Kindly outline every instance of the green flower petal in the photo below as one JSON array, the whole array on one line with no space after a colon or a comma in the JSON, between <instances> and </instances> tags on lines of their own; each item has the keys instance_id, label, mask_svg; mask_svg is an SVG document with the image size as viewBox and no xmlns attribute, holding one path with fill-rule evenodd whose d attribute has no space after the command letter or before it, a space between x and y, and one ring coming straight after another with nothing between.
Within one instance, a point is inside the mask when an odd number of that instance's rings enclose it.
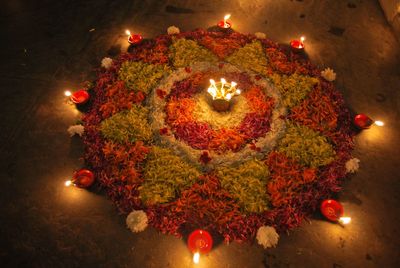
<instances>
[{"instance_id":1,"label":"green flower petal","mask_svg":"<svg viewBox=\"0 0 400 268\"><path fill-rule=\"evenodd\" d=\"M267 167L263 162L256 160L252 160L242 164L236 168L232 167L224 167L216 169L216 173L221 182L221 186L231 194L236 199L243 210L248 213L255 212L257 213L262 212L268 209L268 197L266 191L266 186L269 176L269 172Z\"/></svg>"},{"instance_id":2,"label":"green flower petal","mask_svg":"<svg viewBox=\"0 0 400 268\"><path fill-rule=\"evenodd\" d=\"M217 57L208 50L202 47L196 42L192 40L188 40L183 38L174 42L170 47L170 54L169 56L175 68L186 67L196 62L200 61L213 62L217 62Z\"/></svg>"},{"instance_id":3,"label":"green flower petal","mask_svg":"<svg viewBox=\"0 0 400 268\"><path fill-rule=\"evenodd\" d=\"M126 83L127 88L136 92L138 91L142 91L147 94L149 93L152 88L156 86L156 85L162 77L170 72L169 67L165 65L157 65L149 64L141 62L136 62L128 61L123 63L120 69L118 74L118 78Z\"/></svg>"},{"instance_id":4,"label":"green flower petal","mask_svg":"<svg viewBox=\"0 0 400 268\"><path fill-rule=\"evenodd\" d=\"M335 158L335 151L329 143L326 137L321 135L317 132L305 126L295 123L288 122L287 124L286 133L279 143L277 151L285 153L289 157L296 160L301 164L315 168L317 167L326 165L332 162Z\"/></svg>"},{"instance_id":5,"label":"green flower petal","mask_svg":"<svg viewBox=\"0 0 400 268\"><path fill-rule=\"evenodd\" d=\"M112 116L113 117L108 118L101 122L100 126L100 130L103 136L108 139L119 143L134 142L137 140L147 141L151 140L152 136L152 132L147 120L148 109L142 106L135 105L129 110L123 111Z\"/></svg>"},{"instance_id":6,"label":"green flower petal","mask_svg":"<svg viewBox=\"0 0 400 268\"><path fill-rule=\"evenodd\" d=\"M175 155L173 151L169 149L154 146L151 153L148 155L148 159L143 172L144 182L139 188L140 193L140 197L145 204L153 204L164 203L173 200L182 190L191 186L197 179L200 175L200 172L194 167L183 161L179 156Z\"/></svg>"}]
</instances>

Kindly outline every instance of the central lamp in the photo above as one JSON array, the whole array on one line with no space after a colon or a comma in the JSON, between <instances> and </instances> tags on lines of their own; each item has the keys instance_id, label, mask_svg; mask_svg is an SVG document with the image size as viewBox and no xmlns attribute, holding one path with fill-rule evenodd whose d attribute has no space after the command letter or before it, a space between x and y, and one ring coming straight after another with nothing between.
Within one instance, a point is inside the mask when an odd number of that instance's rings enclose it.
<instances>
[{"instance_id":1,"label":"central lamp","mask_svg":"<svg viewBox=\"0 0 400 268\"><path fill-rule=\"evenodd\" d=\"M212 96L213 100L212 104L215 110L222 112L229 110L230 106L230 100L235 96L240 94L242 90L236 88L237 83L232 81L233 82L228 83L224 78L220 78L220 82L216 82L212 79L210 79L210 86L208 89L208 93Z\"/></svg>"}]
</instances>

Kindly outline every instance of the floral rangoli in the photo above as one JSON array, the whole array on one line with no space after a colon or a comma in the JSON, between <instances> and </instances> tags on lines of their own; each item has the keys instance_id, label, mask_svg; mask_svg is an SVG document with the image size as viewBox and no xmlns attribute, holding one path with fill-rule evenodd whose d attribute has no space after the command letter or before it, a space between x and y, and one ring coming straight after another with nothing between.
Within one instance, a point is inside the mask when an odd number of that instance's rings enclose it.
<instances>
[{"instance_id":1,"label":"floral rangoli","mask_svg":"<svg viewBox=\"0 0 400 268\"><path fill-rule=\"evenodd\" d=\"M134 210L144 210L150 225L165 233L179 235L192 228L201 228L223 236L226 242L253 240L260 226L269 225L281 231L297 226L318 207L321 200L340 190L340 185L346 174L346 162L350 159L353 145L349 114L342 97L331 82L324 79L319 70L303 57L267 39L234 32L196 30L192 32L164 35L143 42L109 63L109 68L102 68L92 90L92 98L90 108L83 118L84 123L85 161L94 172L99 182L122 213L127 214ZM230 110L223 112L213 109L211 96L207 91L210 79L222 78L236 82L242 93L230 101Z\"/></svg>"}]
</instances>

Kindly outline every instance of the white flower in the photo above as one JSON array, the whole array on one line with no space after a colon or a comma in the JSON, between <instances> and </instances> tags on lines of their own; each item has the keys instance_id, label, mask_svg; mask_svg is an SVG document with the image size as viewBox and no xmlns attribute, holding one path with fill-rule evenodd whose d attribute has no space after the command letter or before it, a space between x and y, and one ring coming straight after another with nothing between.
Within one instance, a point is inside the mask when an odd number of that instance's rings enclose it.
<instances>
[{"instance_id":1,"label":"white flower","mask_svg":"<svg viewBox=\"0 0 400 268\"><path fill-rule=\"evenodd\" d=\"M146 213L142 210L134 210L127 216L126 221L126 223L129 229L133 232L139 232L144 231L148 224L148 219Z\"/></svg>"},{"instance_id":2,"label":"white flower","mask_svg":"<svg viewBox=\"0 0 400 268\"><path fill-rule=\"evenodd\" d=\"M328 68L324 69L326 70L321 71L321 75L325 80L330 81L334 81L336 78L336 73L332 70L334 69Z\"/></svg>"},{"instance_id":3,"label":"white flower","mask_svg":"<svg viewBox=\"0 0 400 268\"><path fill-rule=\"evenodd\" d=\"M353 159L348 160L345 165L347 173L355 173L359 168L359 164L360 160L356 158L351 158Z\"/></svg>"},{"instance_id":4,"label":"white flower","mask_svg":"<svg viewBox=\"0 0 400 268\"><path fill-rule=\"evenodd\" d=\"M270 247L274 247L277 245L279 238L279 236L274 227L268 226L263 226L258 229L256 237L258 242L258 244L262 245L265 249Z\"/></svg>"},{"instance_id":5,"label":"white flower","mask_svg":"<svg viewBox=\"0 0 400 268\"><path fill-rule=\"evenodd\" d=\"M266 34L261 32L256 32L255 35L258 39L266 39Z\"/></svg>"},{"instance_id":6,"label":"white flower","mask_svg":"<svg viewBox=\"0 0 400 268\"><path fill-rule=\"evenodd\" d=\"M110 68L112 66L113 60L111 58L107 57L106 57L104 58L103 58L101 62L101 66L105 68L106 69Z\"/></svg>"},{"instance_id":7,"label":"white flower","mask_svg":"<svg viewBox=\"0 0 400 268\"><path fill-rule=\"evenodd\" d=\"M169 35L178 34L180 33L180 29L178 27L174 26L171 26L167 28L167 32Z\"/></svg>"},{"instance_id":8,"label":"white flower","mask_svg":"<svg viewBox=\"0 0 400 268\"><path fill-rule=\"evenodd\" d=\"M82 135L84 132L84 126L80 124L76 125L71 125L68 129L68 131L71 137L77 134L77 135L82 136Z\"/></svg>"}]
</instances>

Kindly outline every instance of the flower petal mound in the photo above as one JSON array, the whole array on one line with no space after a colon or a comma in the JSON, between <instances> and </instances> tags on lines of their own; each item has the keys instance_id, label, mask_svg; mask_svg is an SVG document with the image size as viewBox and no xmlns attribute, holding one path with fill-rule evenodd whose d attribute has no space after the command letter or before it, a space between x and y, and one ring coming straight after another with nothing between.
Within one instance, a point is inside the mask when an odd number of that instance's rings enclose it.
<instances>
[{"instance_id":1,"label":"flower petal mound","mask_svg":"<svg viewBox=\"0 0 400 268\"><path fill-rule=\"evenodd\" d=\"M124 143L130 142L130 143L134 142L138 140L148 141L152 139L152 132L147 120L148 109L142 106L134 105L130 110L126 110L112 116L108 118L101 122L100 127L100 131L104 137L115 142Z\"/></svg>"},{"instance_id":2,"label":"flower petal mound","mask_svg":"<svg viewBox=\"0 0 400 268\"><path fill-rule=\"evenodd\" d=\"M266 191L266 186L269 175L268 167L262 162L257 160L253 160L244 163L237 167L223 167L216 169L216 175L220 180L221 186L231 194L234 199L238 200L240 207L247 213L255 212L257 213L262 212L268 209L268 197Z\"/></svg>"},{"instance_id":3,"label":"flower petal mound","mask_svg":"<svg viewBox=\"0 0 400 268\"><path fill-rule=\"evenodd\" d=\"M248 44L234 52L234 53L227 58L227 62L231 63L235 65L239 66L248 71L252 71L263 75L267 75L267 67L268 61L261 44L259 41L253 41L252 43Z\"/></svg>"},{"instance_id":4,"label":"flower petal mound","mask_svg":"<svg viewBox=\"0 0 400 268\"><path fill-rule=\"evenodd\" d=\"M202 47L195 41L182 38L175 41L170 47L170 58L175 68L184 67L191 65L196 62L201 61L212 62L216 62L217 58L208 50Z\"/></svg>"},{"instance_id":5,"label":"flower petal mound","mask_svg":"<svg viewBox=\"0 0 400 268\"><path fill-rule=\"evenodd\" d=\"M286 128L286 133L278 145L278 151L285 153L289 157L298 161L304 165L312 167L317 167L329 164L331 162L335 159L335 151L329 143L326 137L321 135L317 132L305 126L299 124L288 122Z\"/></svg>"},{"instance_id":6,"label":"flower petal mound","mask_svg":"<svg viewBox=\"0 0 400 268\"><path fill-rule=\"evenodd\" d=\"M191 186L196 180L200 176L200 172L194 167L185 162L170 149L154 146L148 156L148 158L143 171L144 182L139 188L141 200L148 205L153 204L164 203L173 200L184 189Z\"/></svg>"},{"instance_id":7,"label":"flower petal mound","mask_svg":"<svg viewBox=\"0 0 400 268\"><path fill-rule=\"evenodd\" d=\"M149 64L141 62L128 61L123 63L118 73L118 78L124 81L128 89L132 90L136 92L141 91L147 94L158 82L163 76L169 73L169 67L165 65L157 65Z\"/></svg>"},{"instance_id":8,"label":"flower petal mound","mask_svg":"<svg viewBox=\"0 0 400 268\"><path fill-rule=\"evenodd\" d=\"M194 228L203 228L224 238L224 242L257 240L264 247L276 246L278 233L298 226L304 219L319 207L320 201L341 190L343 178L358 168L358 160L352 157L353 141L352 118L342 96L333 83L302 55L294 53L259 34L255 35L228 31L198 30L178 33L177 28L170 28L169 33L145 41L112 60L104 61L98 77L90 89L93 94L83 121L82 139L85 145L85 160L87 167L93 170L98 182L121 212L127 215L127 225L134 232L143 230L148 224L162 232L179 236ZM208 91L210 80L220 81L221 77L236 84L237 94L230 99L228 109L223 112L215 110L215 101Z\"/></svg>"}]
</instances>

